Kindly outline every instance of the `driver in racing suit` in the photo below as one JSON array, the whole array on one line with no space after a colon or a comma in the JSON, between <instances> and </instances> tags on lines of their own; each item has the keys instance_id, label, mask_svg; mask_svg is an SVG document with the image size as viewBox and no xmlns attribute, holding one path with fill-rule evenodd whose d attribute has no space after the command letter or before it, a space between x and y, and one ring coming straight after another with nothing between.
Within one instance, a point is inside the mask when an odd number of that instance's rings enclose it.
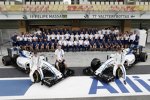
<instances>
[{"instance_id":1,"label":"driver in racing suit","mask_svg":"<svg viewBox=\"0 0 150 100\"><path fill-rule=\"evenodd\" d=\"M116 76L116 70L120 67L121 70L123 74L123 77L124 81L123 81L125 85L126 83L126 71L124 65L125 57L124 53L123 53L121 48L120 47L118 51L115 55L114 58L114 62L113 75Z\"/></svg>"},{"instance_id":2,"label":"driver in racing suit","mask_svg":"<svg viewBox=\"0 0 150 100\"><path fill-rule=\"evenodd\" d=\"M31 58L30 71L29 76L32 82L34 83L35 82L34 79L33 75L36 70L40 70L41 72L40 64L40 58L37 53L38 52L34 51L33 56ZM42 74L43 73L41 73L41 74Z\"/></svg>"}]
</instances>

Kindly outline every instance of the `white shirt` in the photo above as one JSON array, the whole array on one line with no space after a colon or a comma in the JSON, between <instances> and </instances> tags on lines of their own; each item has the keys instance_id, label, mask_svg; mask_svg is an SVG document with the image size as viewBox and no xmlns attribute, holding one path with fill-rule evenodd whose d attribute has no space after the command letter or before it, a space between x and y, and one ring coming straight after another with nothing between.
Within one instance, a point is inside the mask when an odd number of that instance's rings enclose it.
<instances>
[{"instance_id":1,"label":"white shirt","mask_svg":"<svg viewBox=\"0 0 150 100\"><path fill-rule=\"evenodd\" d=\"M100 30L97 32L100 34L103 32Z\"/></svg>"},{"instance_id":2,"label":"white shirt","mask_svg":"<svg viewBox=\"0 0 150 100\"><path fill-rule=\"evenodd\" d=\"M91 34L89 36L91 40L94 36L92 35L94 34Z\"/></svg>"},{"instance_id":3,"label":"white shirt","mask_svg":"<svg viewBox=\"0 0 150 100\"><path fill-rule=\"evenodd\" d=\"M66 39L69 39L70 35L71 34L67 33L65 35Z\"/></svg>"},{"instance_id":4,"label":"white shirt","mask_svg":"<svg viewBox=\"0 0 150 100\"><path fill-rule=\"evenodd\" d=\"M76 40L79 40L79 36L80 37L77 33L75 36Z\"/></svg>"},{"instance_id":5,"label":"white shirt","mask_svg":"<svg viewBox=\"0 0 150 100\"><path fill-rule=\"evenodd\" d=\"M50 35L47 35L47 40L50 41Z\"/></svg>"},{"instance_id":6,"label":"white shirt","mask_svg":"<svg viewBox=\"0 0 150 100\"><path fill-rule=\"evenodd\" d=\"M101 40L102 38L103 40L104 35L102 34L99 35Z\"/></svg>"},{"instance_id":7,"label":"white shirt","mask_svg":"<svg viewBox=\"0 0 150 100\"><path fill-rule=\"evenodd\" d=\"M56 49L55 52L55 54L57 58L57 60L62 60L62 59L64 55L64 50L60 49L61 50Z\"/></svg>"},{"instance_id":8,"label":"white shirt","mask_svg":"<svg viewBox=\"0 0 150 100\"><path fill-rule=\"evenodd\" d=\"M83 40L79 40L79 45L83 45Z\"/></svg>"},{"instance_id":9,"label":"white shirt","mask_svg":"<svg viewBox=\"0 0 150 100\"><path fill-rule=\"evenodd\" d=\"M50 36L52 40L54 40L56 36L55 34L51 34Z\"/></svg>"},{"instance_id":10,"label":"white shirt","mask_svg":"<svg viewBox=\"0 0 150 100\"><path fill-rule=\"evenodd\" d=\"M136 37L136 34L132 34L130 37L130 40L133 40L134 41Z\"/></svg>"},{"instance_id":11,"label":"white shirt","mask_svg":"<svg viewBox=\"0 0 150 100\"><path fill-rule=\"evenodd\" d=\"M78 45L78 41L74 41L74 45L78 46L76 45Z\"/></svg>"},{"instance_id":12,"label":"white shirt","mask_svg":"<svg viewBox=\"0 0 150 100\"><path fill-rule=\"evenodd\" d=\"M37 32L38 36L39 35L42 33L39 29Z\"/></svg>"},{"instance_id":13,"label":"white shirt","mask_svg":"<svg viewBox=\"0 0 150 100\"><path fill-rule=\"evenodd\" d=\"M71 46L73 45L73 41L68 41L68 45Z\"/></svg>"},{"instance_id":14,"label":"white shirt","mask_svg":"<svg viewBox=\"0 0 150 100\"><path fill-rule=\"evenodd\" d=\"M58 41L60 39L60 35L58 34L56 36Z\"/></svg>"},{"instance_id":15,"label":"white shirt","mask_svg":"<svg viewBox=\"0 0 150 100\"><path fill-rule=\"evenodd\" d=\"M58 43L60 45L62 45L62 40L59 40Z\"/></svg>"},{"instance_id":16,"label":"white shirt","mask_svg":"<svg viewBox=\"0 0 150 100\"><path fill-rule=\"evenodd\" d=\"M117 30L116 28L114 31L115 34L118 34L119 32L118 28Z\"/></svg>"},{"instance_id":17,"label":"white shirt","mask_svg":"<svg viewBox=\"0 0 150 100\"><path fill-rule=\"evenodd\" d=\"M88 39L89 38L89 34L87 32L85 35L85 39Z\"/></svg>"},{"instance_id":18,"label":"white shirt","mask_svg":"<svg viewBox=\"0 0 150 100\"><path fill-rule=\"evenodd\" d=\"M94 35L95 39L98 39L100 37L98 36L100 35L96 34Z\"/></svg>"},{"instance_id":19,"label":"white shirt","mask_svg":"<svg viewBox=\"0 0 150 100\"><path fill-rule=\"evenodd\" d=\"M110 35L111 30L109 29L106 30L108 35L109 33Z\"/></svg>"},{"instance_id":20,"label":"white shirt","mask_svg":"<svg viewBox=\"0 0 150 100\"><path fill-rule=\"evenodd\" d=\"M124 36L125 40L128 40L130 38L128 37L130 36L126 35Z\"/></svg>"},{"instance_id":21,"label":"white shirt","mask_svg":"<svg viewBox=\"0 0 150 100\"><path fill-rule=\"evenodd\" d=\"M33 40L37 40L38 39L35 35L33 38Z\"/></svg>"},{"instance_id":22,"label":"white shirt","mask_svg":"<svg viewBox=\"0 0 150 100\"><path fill-rule=\"evenodd\" d=\"M72 41L74 40L74 35L72 35L70 36Z\"/></svg>"},{"instance_id":23,"label":"white shirt","mask_svg":"<svg viewBox=\"0 0 150 100\"><path fill-rule=\"evenodd\" d=\"M65 36L66 35L60 35L61 39L64 40Z\"/></svg>"},{"instance_id":24,"label":"white shirt","mask_svg":"<svg viewBox=\"0 0 150 100\"><path fill-rule=\"evenodd\" d=\"M26 37L23 38L25 42L26 41L29 39Z\"/></svg>"},{"instance_id":25,"label":"white shirt","mask_svg":"<svg viewBox=\"0 0 150 100\"><path fill-rule=\"evenodd\" d=\"M85 40L84 43L84 45L89 45L89 41L87 40Z\"/></svg>"},{"instance_id":26,"label":"white shirt","mask_svg":"<svg viewBox=\"0 0 150 100\"><path fill-rule=\"evenodd\" d=\"M124 64L124 61L125 57L124 53L116 53L114 57L114 63L118 65L119 64Z\"/></svg>"},{"instance_id":27,"label":"white shirt","mask_svg":"<svg viewBox=\"0 0 150 100\"><path fill-rule=\"evenodd\" d=\"M28 37L28 41L32 42L32 37Z\"/></svg>"},{"instance_id":28,"label":"white shirt","mask_svg":"<svg viewBox=\"0 0 150 100\"><path fill-rule=\"evenodd\" d=\"M81 39L84 39L84 34L82 34L84 33L80 34Z\"/></svg>"},{"instance_id":29,"label":"white shirt","mask_svg":"<svg viewBox=\"0 0 150 100\"><path fill-rule=\"evenodd\" d=\"M64 46L67 46L67 41L65 40L62 42Z\"/></svg>"},{"instance_id":30,"label":"white shirt","mask_svg":"<svg viewBox=\"0 0 150 100\"><path fill-rule=\"evenodd\" d=\"M103 33L101 34L103 34L107 33L106 32L105 28L104 30L103 28L101 32Z\"/></svg>"}]
</instances>

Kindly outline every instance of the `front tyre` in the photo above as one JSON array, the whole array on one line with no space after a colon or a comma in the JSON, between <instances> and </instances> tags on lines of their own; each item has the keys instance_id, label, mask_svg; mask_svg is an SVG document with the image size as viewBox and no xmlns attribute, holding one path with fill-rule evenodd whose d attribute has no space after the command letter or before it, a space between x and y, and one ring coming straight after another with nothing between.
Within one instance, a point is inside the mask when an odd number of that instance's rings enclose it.
<instances>
[{"instance_id":1,"label":"front tyre","mask_svg":"<svg viewBox=\"0 0 150 100\"><path fill-rule=\"evenodd\" d=\"M34 81L36 83L40 82L41 81L41 77L38 71L36 70L33 75Z\"/></svg>"},{"instance_id":2,"label":"front tyre","mask_svg":"<svg viewBox=\"0 0 150 100\"><path fill-rule=\"evenodd\" d=\"M116 77L118 80L121 76L122 77L123 74L121 69L119 67L116 72Z\"/></svg>"}]
</instances>

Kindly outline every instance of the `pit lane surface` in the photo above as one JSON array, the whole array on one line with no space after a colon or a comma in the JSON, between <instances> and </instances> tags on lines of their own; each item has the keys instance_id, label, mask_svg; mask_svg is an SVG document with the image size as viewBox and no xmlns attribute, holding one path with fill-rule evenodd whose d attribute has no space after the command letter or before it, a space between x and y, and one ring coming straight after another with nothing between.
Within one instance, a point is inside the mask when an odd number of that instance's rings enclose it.
<instances>
[{"instance_id":1,"label":"pit lane surface","mask_svg":"<svg viewBox=\"0 0 150 100\"><path fill-rule=\"evenodd\" d=\"M28 77L28 74L27 74L23 72L21 72L23 71L17 68L13 67L11 68L0 68L0 78L8 78L23 77ZM150 74L150 65L136 65L127 70L127 75L140 74ZM83 75L82 70L86 67L68 67L74 70L75 71L75 75L73 76L86 76L84 75Z\"/></svg>"}]
</instances>

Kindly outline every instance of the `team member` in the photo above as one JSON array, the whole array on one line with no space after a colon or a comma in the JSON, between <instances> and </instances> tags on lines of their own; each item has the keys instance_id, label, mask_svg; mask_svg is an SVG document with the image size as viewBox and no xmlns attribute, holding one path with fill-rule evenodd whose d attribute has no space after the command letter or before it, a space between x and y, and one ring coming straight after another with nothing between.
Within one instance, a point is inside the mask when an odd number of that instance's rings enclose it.
<instances>
[{"instance_id":1,"label":"team member","mask_svg":"<svg viewBox=\"0 0 150 100\"><path fill-rule=\"evenodd\" d=\"M62 42L62 47L64 50L68 50L68 42L65 38Z\"/></svg>"},{"instance_id":2,"label":"team member","mask_svg":"<svg viewBox=\"0 0 150 100\"><path fill-rule=\"evenodd\" d=\"M68 42L69 50L68 51L71 49L73 52L73 41L70 39Z\"/></svg>"},{"instance_id":3,"label":"team member","mask_svg":"<svg viewBox=\"0 0 150 100\"><path fill-rule=\"evenodd\" d=\"M89 35L87 31L85 34L85 40L88 39L89 39Z\"/></svg>"},{"instance_id":4,"label":"team member","mask_svg":"<svg viewBox=\"0 0 150 100\"><path fill-rule=\"evenodd\" d=\"M79 44L77 40L75 39L74 43L73 41L74 49L73 47L74 51L76 51L78 50L78 44Z\"/></svg>"},{"instance_id":5,"label":"team member","mask_svg":"<svg viewBox=\"0 0 150 100\"><path fill-rule=\"evenodd\" d=\"M126 84L126 71L124 65L125 57L124 53L123 53L121 48L119 48L117 53L115 54L114 58L114 62L113 75L116 76L116 71L120 66L121 71L122 69L123 74L124 84Z\"/></svg>"},{"instance_id":6,"label":"team member","mask_svg":"<svg viewBox=\"0 0 150 100\"><path fill-rule=\"evenodd\" d=\"M40 64L40 59L36 51L34 51L34 53L31 59L30 70L29 76L32 82L34 83L35 82L34 79L33 75L36 70L40 70L40 71L43 77L42 69L41 71Z\"/></svg>"},{"instance_id":7,"label":"team member","mask_svg":"<svg viewBox=\"0 0 150 100\"><path fill-rule=\"evenodd\" d=\"M79 44L79 51L81 51L81 48L83 52L83 41L80 37Z\"/></svg>"},{"instance_id":8,"label":"team member","mask_svg":"<svg viewBox=\"0 0 150 100\"><path fill-rule=\"evenodd\" d=\"M60 32L58 32L56 36L58 42L60 39Z\"/></svg>"},{"instance_id":9,"label":"team member","mask_svg":"<svg viewBox=\"0 0 150 100\"><path fill-rule=\"evenodd\" d=\"M74 41L74 36L73 32L70 36L70 40L73 41Z\"/></svg>"},{"instance_id":10,"label":"team member","mask_svg":"<svg viewBox=\"0 0 150 100\"><path fill-rule=\"evenodd\" d=\"M61 49L61 45L58 45L56 51L55 49L56 62L57 63L55 63L58 70L60 70L59 65L59 63L64 63L65 66L64 66L66 70L67 66L65 63L64 55L64 51L65 50Z\"/></svg>"},{"instance_id":11,"label":"team member","mask_svg":"<svg viewBox=\"0 0 150 100\"><path fill-rule=\"evenodd\" d=\"M89 36L89 37L91 41L94 37L95 36L91 33Z\"/></svg>"},{"instance_id":12,"label":"team member","mask_svg":"<svg viewBox=\"0 0 150 100\"><path fill-rule=\"evenodd\" d=\"M70 34L67 32L65 35L66 40L69 40L70 38Z\"/></svg>"},{"instance_id":13,"label":"team member","mask_svg":"<svg viewBox=\"0 0 150 100\"><path fill-rule=\"evenodd\" d=\"M80 37L83 41L84 40L84 36L85 37L83 33L84 32L81 32Z\"/></svg>"},{"instance_id":14,"label":"team member","mask_svg":"<svg viewBox=\"0 0 150 100\"><path fill-rule=\"evenodd\" d=\"M90 46L89 40L87 38L84 42L84 47L85 51L89 50Z\"/></svg>"},{"instance_id":15,"label":"team member","mask_svg":"<svg viewBox=\"0 0 150 100\"><path fill-rule=\"evenodd\" d=\"M53 43L55 42L55 38L56 36L54 32L52 32L52 34L50 36Z\"/></svg>"},{"instance_id":16,"label":"team member","mask_svg":"<svg viewBox=\"0 0 150 100\"><path fill-rule=\"evenodd\" d=\"M75 39L78 40L79 40L80 36L78 33L78 31L75 36Z\"/></svg>"}]
</instances>

